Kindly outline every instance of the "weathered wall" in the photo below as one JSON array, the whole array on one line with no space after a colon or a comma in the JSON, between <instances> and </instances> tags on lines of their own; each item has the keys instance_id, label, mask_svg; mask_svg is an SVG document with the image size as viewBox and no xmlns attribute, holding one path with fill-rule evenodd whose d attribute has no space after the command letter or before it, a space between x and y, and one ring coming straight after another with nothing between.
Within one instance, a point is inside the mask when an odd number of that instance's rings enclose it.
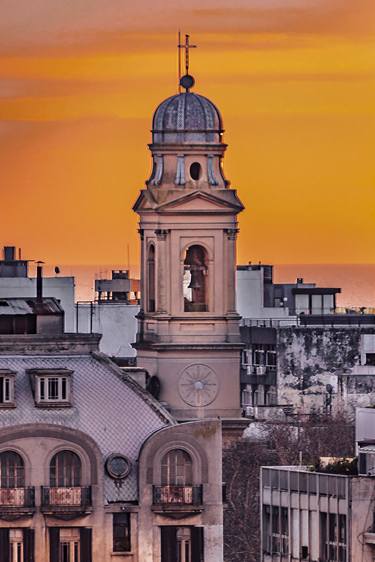
<instances>
[{"instance_id":1,"label":"weathered wall","mask_svg":"<svg viewBox=\"0 0 375 562\"><path fill-rule=\"evenodd\" d=\"M336 328L332 327L316 328L286 327L278 329L277 340L278 375L277 386L279 404L290 404L306 412L313 410L346 409L350 414L356 406L365 406L375 404L375 368L367 365L361 365L361 354L363 362L362 342L364 333L374 335L375 329L356 328L352 326L347 328Z\"/></svg>"}]
</instances>

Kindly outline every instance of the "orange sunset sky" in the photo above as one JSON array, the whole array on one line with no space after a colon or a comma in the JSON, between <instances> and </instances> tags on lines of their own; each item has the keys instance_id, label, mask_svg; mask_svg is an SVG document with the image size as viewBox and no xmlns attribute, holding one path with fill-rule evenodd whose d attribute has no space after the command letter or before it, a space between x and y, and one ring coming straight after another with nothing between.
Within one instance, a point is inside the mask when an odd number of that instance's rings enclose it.
<instances>
[{"instance_id":1,"label":"orange sunset sky","mask_svg":"<svg viewBox=\"0 0 375 562\"><path fill-rule=\"evenodd\" d=\"M200 46L191 53L191 71L196 79L196 91L212 99L222 111L229 146L225 160L226 173L247 208L240 216L239 259L278 263L375 263L375 0L169 0L16 0L0 0L0 243L21 246L25 256L58 263L120 263L126 261L126 247L129 242L132 262L138 261L137 218L130 209L150 170L149 143L152 112L161 100L176 92L177 83L176 30L191 33L192 41Z\"/></svg>"}]
</instances>

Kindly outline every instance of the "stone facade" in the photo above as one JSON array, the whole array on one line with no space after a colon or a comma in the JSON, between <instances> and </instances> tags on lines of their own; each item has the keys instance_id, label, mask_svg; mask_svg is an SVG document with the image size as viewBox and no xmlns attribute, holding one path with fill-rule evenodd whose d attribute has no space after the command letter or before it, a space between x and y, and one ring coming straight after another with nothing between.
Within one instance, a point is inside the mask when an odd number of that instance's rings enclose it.
<instances>
[{"instance_id":1,"label":"stone facade","mask_svg":"<svg viewBox=\"0 0 375 562\"><path fill-rule=\"evenodd\" d=\"M113 559L140 562L172 562L175 550L183 547L192 553L189 562L214 562L222 560L221 427L219 420L196 421L179 427L175 420L157 401L97 350L98 336L72 337L72 350L69 354L69 336L61 335L51 350L44 337L24 336L13 348L0 338L0 561L6 562L108 562ZM22 342L28 351L21 352Z\"/></svg>"},{"instance_id":2,"label":"stone facade","mask_svg":"<svg viewBox=\"0 0 375 562\"><path fill-rule=\"evenodd\" d=\"M163 101L155 112L153 122L153 141L150 147L153 159L153 170L133 209L140 215L141 261L141 307L136 345L138 366L146 369L160 383L160 399L167 404L177 419L182 420L214 416L235 417L240 413L239 386L240 350L239 317L236 311L235 286L237 215L244 207L224 176L222 162L226 147L222 139L223 128L220 114L214 104L202 96L187 91Z\"/></svg>"}]
</instances>

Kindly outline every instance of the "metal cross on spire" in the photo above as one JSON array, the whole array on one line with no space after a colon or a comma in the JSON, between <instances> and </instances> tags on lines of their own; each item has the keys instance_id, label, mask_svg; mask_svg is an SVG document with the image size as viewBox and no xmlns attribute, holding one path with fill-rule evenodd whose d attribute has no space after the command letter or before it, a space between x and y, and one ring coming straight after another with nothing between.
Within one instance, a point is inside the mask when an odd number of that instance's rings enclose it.
<instances>
[{"instance_id":1,"label":"metal cross on spire","mask_svg":"<svg viewBox=\"0 0 375 562\"><path fill-rule=\"evenodd\" d=\"M186 82L186 85L180 82L184 77L181 76L182 72L181 73L182 61L182 50L186 51L185 52L185 75L190 77L189 72L189 50L193 48L197 48L197 45L190 44L190 36L187 34L185 34L185 43L181 43L181 33L179 30L178 35L178 61L179 93L181 93L181 85L187 90L195 83L191 76L191 80Z\"/></svg>"}]
</instances>

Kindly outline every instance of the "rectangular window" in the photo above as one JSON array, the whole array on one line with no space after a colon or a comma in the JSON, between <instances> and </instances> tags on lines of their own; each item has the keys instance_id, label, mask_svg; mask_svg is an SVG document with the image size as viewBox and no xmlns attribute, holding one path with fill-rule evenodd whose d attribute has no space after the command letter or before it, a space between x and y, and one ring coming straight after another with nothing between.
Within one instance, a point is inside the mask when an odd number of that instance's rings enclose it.
<instances>
[{"instance_id":1,"label":"rectangular window","mask_svg":"<svg viewBox=\"0 0 375 562\"><path fill-rule=\"evenodd\" d=\"M283 507L265 505L263 508L263 549L266 554L278 554L283 556L287 556L289 551L288 524L289 519L288 516L288 509Z\"/></svg>"},{"instance_id":2,"label":"rectangular window","mask_svg":"<svg viewBox=\"0 0 375 562\"><path fill-rule=\"evenodd\" d=\"M13 402L14 390L13 386L14 384L14 378L12 377L4 376L0 376L0 404L4 404L5 405Z\"/></svg>"},{"instance_id":3,"label":"rectangular window","mask_svg":"<svg viewBox=\"0 0 375 562\"><path fill-rule=\"evenodd\" d=\"M58 400L59 398L59 379L55 377L50 377L47 379L48 383L48 400Z\"/></svg>"},{"instance_id":4,"label":"rectangular window","mask_svg":"<svg viewBox=\"0 0 375 562\"><path fill-rule=\"evenodd\" d=\"M267 366L274 367L276 367L277 362L276 351L270 350L268 350L266 356L266 362Z\"/></svg>"},{"instance_id":5,"label":"rectangular window","mask_svg":"<svg viewBox=\"0 0 375 562\"><path fill-rule=\"evenodd\" d=\"M130 517L130 513L113 513L113 552L130 552L131 550Z\"/></svg>"},{"instance_id":6,"label":"rectangular window","mask_svg":"<svg viewBox=\"0 0 375 562\"><path fill-rule=\"evenodd\" d=\"M42 377L38 377L37 382L39 390L39 402L53 403L54 402L69 402L70 394L70 380L68 377L56 376Z\"/></svg>"},{"instance_id":7,"label":"rectangular window","mask_svg":"<svg viewBox=\"0 0 375 562\"><path fill-rule=\"evenodd\" d=\"M333 513L320 513L320 523L321 527L320 531L321 537L321 558L322 562L346 562L347 539L346 536L346 516Z\"/></svg>"}]
</instances>

